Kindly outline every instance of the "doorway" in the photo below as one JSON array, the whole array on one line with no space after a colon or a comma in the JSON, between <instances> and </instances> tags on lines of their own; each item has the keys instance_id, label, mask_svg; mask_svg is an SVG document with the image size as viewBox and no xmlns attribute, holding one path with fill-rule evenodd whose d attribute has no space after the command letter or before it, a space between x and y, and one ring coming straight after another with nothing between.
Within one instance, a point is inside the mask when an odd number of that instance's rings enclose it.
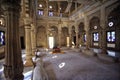
<instances>
[{"instance_id":1,"label":"doorway","mask_svg":"<svg viewBox=\"0 0 120 80\"><path fill-rule=\"evenodd\" d=\"M21 45L21 49L25 49L24 37L22 35L20 38Z\"/></svg>"},{"instance_id":2,"label":"doorway","mask_svg":"<svg viewBox=\"0 0 120 80\"><path fill-rule=\"evenodd\" d=\"M73 36L73 41L76 46L76 36Z\"/></svg>"},{"instance_id":3,"label":"doorway","mask_svg":"<svg viewBox=\"0 0 120 80\"><path fill-rule=\"evenodd\" d=\"M49 48L53 48L54 46L54 37L49 37Z\"/></svg>"}]
</instances>

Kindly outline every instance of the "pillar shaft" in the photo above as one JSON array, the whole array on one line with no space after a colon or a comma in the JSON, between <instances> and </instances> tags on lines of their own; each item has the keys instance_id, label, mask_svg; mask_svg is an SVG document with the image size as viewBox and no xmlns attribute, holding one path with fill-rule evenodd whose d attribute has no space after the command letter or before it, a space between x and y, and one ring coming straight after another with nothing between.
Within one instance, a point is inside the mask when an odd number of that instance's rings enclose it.
<instances>
[{"instance_id":1,"label":"pillar shaft","mask_svg":"<svg viewBox=\"0 0 120 80\"><path fill-rule=\"evenodd\" d=\"M80 46L79 45L78 40L78 32L76 32L76 47Z\"/></svg>"},{"instance_id":2,"label":"pillar shaft","mask_svg":"<svg viewBox=\"0 0 120 80\"><path fill-rule=\"evenodd\" d=\"M86 41L87 39L86 44L86 49L90 49L90 34L88 29L86 32Z\"/></svg>"},{"instance_id":3,"label":"pillar shaft","mask_svg":"<svg viewBox=\"0 0 120 80\"><path fill-rule=\"evenodd\" d=\"M84 19L85 25L86 37L86 49L89 49L90 47L90 37L89 28L88 19L86 15Z\"/></svg>"},{"instance_id":4,"label":"pillar shaft","mask_svg":"<svg viewBox=\"0 0 120 80\"><path fill-rule=\"evenodd\" d=\"M49 30L49 25L47 21L46 30L46 38L47 36L46 43L46 48L49 48L49 32L48 28Z\"/></svg>"},{"instance_id":5,"label":"pillar shaft","mask_svg":"<svg viewBox=\"0 0 120 80\"><path fill-rule=\"evenodd\" d=\"M26 49L26 59L25 66L32 66L33 65L32 60L32 52L31 39L31 30L30 25L26 25L25 28L25 35Z\"/></svg>"},{"instance_id":6,"label":"pillar shaft","mask_svg":"<svg viewBox=\"0 0 120 80\"><path fill-rule=\"evenodd\" d=\"M106 50L107 46L106 36L105 23L105 7L103 6L101 6L101 13L100 24L102 28L101 37L102 35L101 40L102 38L101 43L102 53L105 54L107 53L107 48Z\"/></svg>"},{"instance_id":7,"label":"pillar shaft","mask_svg":"<svg viewBox=\"0 0 120 80\"><path fill-rule=\"evenodd\" d=\"M72 35L70 27L69 29L69 45L71 48L72 44Z\"/></svg>"},{"instance_id":8,"label":"pillar shaft","mask_svg":"<svg viewBox=\"0 0 120 80\"><path fill-rule=\"evenodd\" d=\"M35 27L32 23L31 26L31 39L32 51L32 55L34 55L36 47L36 34L35 36L36 32Z\"/></svg>"},{"instance_id":9,"label":"pillar shaft","mask_svg":"<svg viewBox=\"0 0 120 80\"><path fill-rule=\"evenodd\" d=\"M61 27L62 23L59 24L58 33L59 43L59 47L61 47Z\"/></svg>"},{"instance_id":10,"label":"pillar shaft","mask_svg":"<svg viewBox=\"0 0 120 80\"><path fill-rule=\"evenodd\" d=\"M6 45L5 46L5 58L4 71L5 77L6 79L4 80L23 80L23 73L22 75L23 69L23 64L21 54L20 46L19 27L19 18L20 14L19 16L20 12L20 0L18 1L13 0L11 4L11 0L3 0L2 5L3 10L4 8L4 12L6 24L5 23L6 28L5 37L5 41Z\"/></svg>"}]
</instances>

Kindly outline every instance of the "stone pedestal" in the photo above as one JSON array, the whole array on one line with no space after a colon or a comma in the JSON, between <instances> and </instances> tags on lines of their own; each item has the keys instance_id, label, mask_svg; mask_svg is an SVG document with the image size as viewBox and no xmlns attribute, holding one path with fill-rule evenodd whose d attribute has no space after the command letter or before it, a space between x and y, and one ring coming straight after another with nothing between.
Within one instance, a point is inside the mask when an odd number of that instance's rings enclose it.
<instances>
[{"instance_id":1,"label":"stone pedestal","mask_svg":"<svg viewBox=\"0 0 120 80\"><path fill-rule=\"evenodd\" d=\"M19 24L20 8L20 2L21 4L20 0L16 1L17 0L12 0L12 3L11 0L3 0L2 3L2 7L4 11L6 25L5 23L6 30L5 33L5 56L4 71L5 77L6 79L4 80L23 80L23 65L22 58L21 53L22 55L20 48L21 50L20 45L19 29Z\"/></svg>"}]
</instances>

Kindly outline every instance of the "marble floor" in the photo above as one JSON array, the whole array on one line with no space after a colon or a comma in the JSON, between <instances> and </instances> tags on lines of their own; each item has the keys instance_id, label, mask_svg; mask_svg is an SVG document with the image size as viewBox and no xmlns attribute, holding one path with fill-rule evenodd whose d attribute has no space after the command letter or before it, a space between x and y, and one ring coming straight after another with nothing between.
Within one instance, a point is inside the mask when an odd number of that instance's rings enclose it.
<instances>
[{"instance_id":1,"label":"marble floor","mask_svg":"<svg viewBox=\"0 0 120 80\"><path fill-rule=\"evenodd\" d=\"M99 59L97 56L88 56L81 52L79 52L79 49L70 49L65 48L61 49L66 53L62 54L60 53L55 54L51 54L51 50L46 51L41 49L41 53L44 54L42 57L43 58L44 66L46 72L49 78L49 80L120 80L120 62L115 63L113 62ZM25 67L24 70L24 80L31 80L32 73L33 69L33 67ZM2 67L0 70L0 80L4 80L2 76ZM22 56L23 58L23 62L25 59L25 54L24 54ZM3 61L1 59L0 62L0 66L1 66ZM24 51L22 52L24 53ZM39 77L39 74L38 75Z\"/></svg>"},{"instance_id":2,"label":"marble floor","mask_svg":"<svg viewBox=\"0 0 120 80\"><path fill-rule=\"evenodd\" d=\"M76 50L64 50L65 52L65 54L48 54L43 58L45 65L45 69L48 75L49 79L50 80L120 80L120 63L115 63L107 61L100 60L98 57L88 56L84 55L83 53L79 52Z\"/></svg>"}]
</instances>

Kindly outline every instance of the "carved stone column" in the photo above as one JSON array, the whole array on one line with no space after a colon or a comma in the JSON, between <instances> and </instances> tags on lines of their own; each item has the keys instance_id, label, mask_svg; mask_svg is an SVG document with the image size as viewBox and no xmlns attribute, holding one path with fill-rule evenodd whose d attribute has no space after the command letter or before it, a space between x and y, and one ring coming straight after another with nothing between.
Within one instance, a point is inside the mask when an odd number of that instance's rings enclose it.
<instances>
[{"instance_id":1,"label":"carved stone column","mask_svg":"<svg viewBox=\"0 0 120 80\"><path fill-rule=\"evenodd\" d=\"M61 24L59 24L58 34L59 40L59 47L61 47Z\"/></svg>"},{"instance_id":2,"label":"carved stone column","mask_svg":"<svg viewBox=\"0 0 120 80\"><path fill-rule=\"evenodd\" d=\"M57 16L61 17L60 14L61 9L60 4L60 2L56 3L58 4L58 12Z\"/></svg>"},{"instance_id":3,"label":"carved stone column","mask_svg":"<svg viewBox=\"0 0 120 80\"><path fill-rule=\"evenodd\" d=\"M101 11L100 24L102 28L101 37L102 35L101 39L102 37L101 44L102 52L100 53L107 54L107 45L106 36L105 23L105 7L103 6L101 6Z\"/></svg>"},{"instance_id":4,"label":"carved stone column","mask_svg":"<svg viewBox=\"0 0 120 80\"><path fill-rule=\"evenodd\" d=\"M86 37L86 49L89 49L90 47L90 39L89 28L88 19L86 15L84 19L85 25Z\"/></svg>"},{"instance_id":5,"label":"carved stone column","mask_svg":"<svg viewBox=\"0 0 120 80\"><path fill-rule=\"evenodd\" d=\"M76 41L76 47L77 49L79 45L78 41L79 43L78 38L78 30L77 21L75 21L75 29Z\"/></svg>"},{"instance_id":6,"label":"carved stone column","mask_svg":"<svg viewBox=\"0 0 120 80\"><path fill-rule=\"evenodd\" d=\"M31 39L32 51L32 55L35 55L36 43L36 30L34 25L32 23L31 26Z\"/></svg>"},{"instance_id":7,"label":"carved stone column","mask_svg":"<svg viewBox=\"0 0 120 80\"><path fill-rule=\"evenodd\" d=\"M88 49L89 51L90 47L90 34L89 30L86 30L86 41L87 39L86 44L86 49Z\"/></svg>"},{"instance_id":8,"label":"carved stone column","mask_svg":"<svg viewBox=\"0 0 120 80\"><path fill-rule=\"evenodd\" d=\"M78 38L78 31L76 31L76 47L80 46L79 45L79 44L78 41L79 43Z\"/></svg>"},{"instance_id":9,"label":"carved stone column","mask_svg":"<svg viewBox=\"0 0 120 80\"><path fill-rule=\"evenodd\" d=\"M6 79L4 80L23 80L23 73L22 75L23 69L23 64L21 55L20 44L19 29L19 25L20 9L20 5L21 1L19 0L15 1L17 0L3 0L2 3L2 5L1 5L4 11L5 19L6 23L5 25L6 29L5 34L5 44L6 42L5 49L5 58L4 71L5 77Z\"/></svg>"},{"instance_id":10,"label":"carved stone column","mask_svg":"<svg viewBox=\"0 0 120 80\"><path fill-rule=\"evenodd\" d=\"M30 19L31 18L27 17L24 19L25 25L25 37L26 49L25 47L26 51L26 60L24 65L27 66L33 66L32 56L32 52L31 41L31 30Z\"/></svg>"},{"instance_id":11,"label":"carved stone column","mask_svg":"<svg viewBox=\"0 0 120 80\"><path fill-rule=\"evenodd\" d=\"M47 44L46 47L49 48L49 25L47 20L46 31L46 37L47 35L46 44Z\"/></svg>"},{"instance_id":12,"label":"carved stone column","mask_svg":"<svg viewBox=\"0 0 120 80\"><path fill-rule=\"evenodd\" d=\"M69 45L71 48L72 44L72 35L70 27L69 29Z\"/></svg>"},{"instance_id":13,"label":"carved stone column","mask_svg":"<svg viewBox=\"0 0 120 80\"><path fill-rule=\"evenodd\" d=\"M50 2L46 0L46 7L47 7L45 12L45 16L48 16L49 10L49 3L47 2Z\"/></svg>"}]
</instances>

